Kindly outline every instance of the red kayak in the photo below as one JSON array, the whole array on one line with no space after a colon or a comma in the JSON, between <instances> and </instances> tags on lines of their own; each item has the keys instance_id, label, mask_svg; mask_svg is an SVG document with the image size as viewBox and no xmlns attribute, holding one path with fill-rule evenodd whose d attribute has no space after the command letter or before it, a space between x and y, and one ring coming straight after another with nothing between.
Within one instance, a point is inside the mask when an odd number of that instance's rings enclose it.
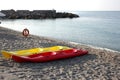
<instances>
[{"instance_id":1,"label":"red kayak","mask_svg":"<svg viewBox=\"0 0 120 80\"><path fill-rule=\"evenodd\" d=\"M19 62L46 62L56 60L70 58L78 56L82 56L83 55L88 54L88 51L84 50L72 49L67 49L69 50L64 50L52 52L45 52L41 54L37 53L39 54L35 54L28 56L19 56L13 55L12 58L14 61Z\"/></svg>"}]
</instances>

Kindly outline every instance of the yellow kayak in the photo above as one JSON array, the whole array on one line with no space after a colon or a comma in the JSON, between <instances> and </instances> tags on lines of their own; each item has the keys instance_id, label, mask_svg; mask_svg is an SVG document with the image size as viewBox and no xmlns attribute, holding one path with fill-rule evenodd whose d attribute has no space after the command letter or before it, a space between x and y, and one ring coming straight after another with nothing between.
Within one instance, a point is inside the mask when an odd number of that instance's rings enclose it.
<instances>
[{"instance_id":1,"label":"yellow kayak","mask_svg":"<svg viewBox=\"0 0 120 80\"><path fill-rule=\"evenodd\" d=\"M9 59L13 56L12 55L22 56L26 56L34 54L46 52L55 51L63 50L70 49L69 47L63 46L52 46L54 47L41 48L36 48L23 50L13 51L8 51L10 52L2 50L1 52L3 56L7 59Z\"/></svg>"}]
</instances>

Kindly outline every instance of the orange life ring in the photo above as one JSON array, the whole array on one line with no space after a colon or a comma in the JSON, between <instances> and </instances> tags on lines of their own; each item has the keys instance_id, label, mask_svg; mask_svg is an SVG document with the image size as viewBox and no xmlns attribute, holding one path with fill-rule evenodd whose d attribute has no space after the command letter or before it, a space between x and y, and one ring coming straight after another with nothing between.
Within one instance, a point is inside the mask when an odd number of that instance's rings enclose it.
<instances>
[{"instance_id":1,"label":"orange life ring","mask_svg":"<svg viewBox=\"0 0 120 80\"><path fill-rule=\"evenodd\" d=\"M23 36L27 37L29 34L29 30L25 28L22 33L23 35Z\"/></svg>"}]
</instances>

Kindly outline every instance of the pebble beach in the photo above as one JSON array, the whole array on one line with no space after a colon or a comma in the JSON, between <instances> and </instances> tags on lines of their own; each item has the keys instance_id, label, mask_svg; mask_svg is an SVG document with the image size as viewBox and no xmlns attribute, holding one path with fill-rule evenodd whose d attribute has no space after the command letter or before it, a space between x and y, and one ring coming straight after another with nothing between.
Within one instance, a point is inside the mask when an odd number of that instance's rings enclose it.
<instances>
[{"instance_id":1,"label":"pebble beach","mask_svg":"<svg viewBox=\"0 0 120 80\"><path fill-rule=\"evenodd\" d=\"M0 50L14 51L17 50L34 48L39 47L47 47L59 45L62 46L66 46L79 49L83 49L88 50L89 54L88 55L80 56L72 58L54 61L42 63L32 63L28 62L24 63L18 63L12 60L7 60L2 57L1 52L0 53L0 80L120 80L120 52L116 51L114 51L102 48L97 48L82 44L79 44L71 42L62 41L51 38L49 38L41 36L31 35L26 38L23 36L21 32L19 32L9 29L2 27L0 27Z\"/></svg>"}]
</instances>

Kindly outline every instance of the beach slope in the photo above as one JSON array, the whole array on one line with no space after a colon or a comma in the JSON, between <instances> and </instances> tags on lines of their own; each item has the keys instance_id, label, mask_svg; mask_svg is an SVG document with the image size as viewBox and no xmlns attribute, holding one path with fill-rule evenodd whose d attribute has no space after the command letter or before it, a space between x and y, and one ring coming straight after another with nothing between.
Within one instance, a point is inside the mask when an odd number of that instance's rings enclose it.
<instances>
[{"instance_id":1,"label":"beach slope","mask_svg":"<svg viewBox=\"0 0 120 80\"><path fill-rule=\"evenodd\" d=\"M44 37L40 37L33 35L31 35L28 37L27 38L23 37L21 32L19 32L12 30L6 28L0 27L0 50L7 50L7 51L33 48L40 47L45 47L54 46L58 45L71 47L80 49L84 49L89 51L89 54L84 56L76 57L68 59L54 61L43 63L17 63L11 60L5 60L0 53L0 80L120 80L120 53L116 51L112 51L104 49L96 48L85 45L68 42L61 41Z\"/></svg>"}]
</instances>

